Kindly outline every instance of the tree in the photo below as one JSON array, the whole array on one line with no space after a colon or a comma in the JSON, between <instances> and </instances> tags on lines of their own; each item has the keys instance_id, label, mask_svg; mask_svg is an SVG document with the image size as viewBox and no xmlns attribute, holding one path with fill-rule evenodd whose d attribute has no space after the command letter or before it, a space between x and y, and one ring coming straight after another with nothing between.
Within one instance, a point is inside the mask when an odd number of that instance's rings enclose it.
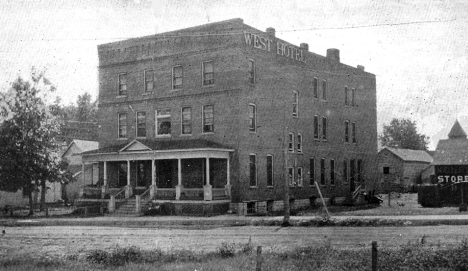
<instances>
[{"instance_id":1,"label":"tree","mask_svg":"<svg viewBox=\"0 0 468 271\"><path fill-rule=\"evenodd\" d=\"M383 133L378 136L382 146L407 149L420 150L426 150L429 142L429 138L425 135L418 133L416 127L416 122L412 121L408 119L398 119L394 118L389 125L383 125Z\"/></svg>"},{"instance_id":2,"label":"tree","mask_svg":"<svg viewBox=\"0 0 468 271\"><path fill-rule=\"evenodd\" d=\"M32 69L30 81L23 80L20 76L13 82L11 88L3 95L0 105L0 112L2 112L2 119L0 119L0 191L15 192L21 189L29 198L30 215L33 215L33 203L32 194L38 185L42 186L41 201L41 210L44 206L45 202L46 181L52 182L57 181L60 173L64 170L57 153L57 145L54 139L59 131L59 125L57 119L50 113L50 108L46 103L49 94L54 92L55 88L44 76L44 72L38 72Z\"/></svg>"},{"instance_id":3,"label":"tree","mask_svg":"<svg viewBox=\"0 0 468 271\"><path fill-rule=\"evenodd\" d=\"M77 103L76 116L76 120L81 121L85 121L92 122L96 121L96 112L97 114L96 102L91 102L91 96L89 93L87 93L78 96Z\"/></svg>"}]
</instances>

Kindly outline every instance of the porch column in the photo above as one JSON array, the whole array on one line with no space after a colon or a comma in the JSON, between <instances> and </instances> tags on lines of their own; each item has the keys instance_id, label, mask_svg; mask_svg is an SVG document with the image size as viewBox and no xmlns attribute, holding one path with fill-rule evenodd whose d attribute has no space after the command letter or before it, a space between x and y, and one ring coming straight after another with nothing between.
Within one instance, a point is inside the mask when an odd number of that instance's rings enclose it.
<instances>
[{"instance_id":1,"label":"porch column","mask_svg":"<svg viewBox=\"0 0 468 271\"><path fill-rule=\"evenodd\" d=\"M131 171L130 160L127 160L127 186L125 188L125 196L126 198L130 198L132 195L131 178Z\"/></svg>"},{"instance_id":2,"label":"porch column","mask_svg":"<svg viewBox=\"0 0 468 271\"><path fill-rule=\"evenodd\" d=\"M204 187L204 200L207 201L211 201L213 197L212 196L212 187L210 184L210 170L209 157L207 157L206 160L206 183Z\"/></svg>"},{"instance_id":3,"label":"porch column","mask_svg":"<svg viewBox=\"0 0 468 271\"><path fill-rule=\"evenodd\" d=\"M104 161L103 166L103 186L100 188L102 188L101 197L104 198L108 191L107 174L107 161Z\"/></svg>"},{"instance_id":4,"label":"porch column","mask_svg":"<svg viewBox=\"0 0 468 271\"><path fill-rule=\"evenodd\" d=\"M85 163L82 163L82 177L83 185L86 185L85 180Z\"/></svg>"},{"instance_id":5,"label":"porch column","mask_svg":"<svg viewBox=\"0 0 468 271\"><path fill-rule=\"evenodd\" d=\"M182 183L182 177L181 160L182 159L178 158L178 185L176 187L176 200L180 200L181 193L183 188Z\"/></svg>"},{"instance_id":6,"label":"porch column","mask_svg":"<svg viewBox=\"0 0 468 271\"><path fill-rule=\"evenodd\" d=\"M225 192L226 196L231 197L231 192L230 175L230 160L228 156L227 163L227 170L226 168L227 177L226 175L227 180L227 184L225 186Z\"/></svg>"},{"instance_id":7,"label":"porch column","mask_svg":"<svg viewBox=\"0 0 468 271\"><path fill-rule=\"evenodd\" d=\"M150 189L150 199L154 199L156 194L156 172L155 159L152 159L151 162L151 177L152 183Z\"/></svg>"}]
</instances>

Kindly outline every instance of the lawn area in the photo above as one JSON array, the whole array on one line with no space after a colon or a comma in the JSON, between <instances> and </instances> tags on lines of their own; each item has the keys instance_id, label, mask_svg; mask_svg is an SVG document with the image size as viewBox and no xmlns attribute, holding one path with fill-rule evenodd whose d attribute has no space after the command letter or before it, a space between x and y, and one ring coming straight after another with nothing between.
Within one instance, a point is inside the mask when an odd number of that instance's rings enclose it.
<instances>
[{"instance_id":1,"label":"lawn area","mask_svg":"<svg viewBox=\"0 0 468 271\"><path fill-rule=\"evenodd\" d=\"M411 215L451 215L460 214L458 207L425 208L418 204L417 199L417 194L413 194L405 193L406 194L392 195L391 200L391 206L388 206L388 194L381 195L383 202L379 205L348 206L328 206L328 209L331 215L338 216L388 216ZM305 211L302 215L323 215L325 212L324 207Z\"/></svg>"}]
</instances>

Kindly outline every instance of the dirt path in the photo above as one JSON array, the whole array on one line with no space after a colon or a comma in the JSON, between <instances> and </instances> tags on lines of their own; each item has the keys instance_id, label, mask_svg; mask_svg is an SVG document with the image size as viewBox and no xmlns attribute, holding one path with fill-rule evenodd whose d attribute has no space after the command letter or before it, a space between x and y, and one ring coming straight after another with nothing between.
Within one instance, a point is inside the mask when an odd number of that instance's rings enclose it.
<instances>
[{"instance_id":1,"label":"dirt path","mask_svg":"<svg viewBox=\"0 0 468 271\"><path fill-rule=\"evenodd\" d=\"M0 255L11 255L19 253L44 255L45 254L56 255L74 253L81 253L93 249L107 249L118 244L124 246L134 245L144 249L187 249L199 251L214 251L223 241L241 244L248 242L251 236L254 246L261 245L266 249L280 250L299 246L312 245L320 246L330 243L333 247L346 248L368 247L373 240L378 241L380 247L387 247L416 242L425 234L427 243L446 245L452 245L460 242L468 237L466 226L407 227L354 227L302 228L298 227L290 228L264 227L232 227L209 229L155 229L135 228L60 226L53 227L16 227L6 228L6 234L0 237Z\"/></svg>"}]
</instances>

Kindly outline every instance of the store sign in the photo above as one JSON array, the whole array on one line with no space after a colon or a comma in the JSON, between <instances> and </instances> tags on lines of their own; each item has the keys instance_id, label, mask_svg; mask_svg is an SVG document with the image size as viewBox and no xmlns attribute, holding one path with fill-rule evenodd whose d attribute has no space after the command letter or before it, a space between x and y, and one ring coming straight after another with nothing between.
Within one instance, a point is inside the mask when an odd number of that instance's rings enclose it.
<instances>
[{"instance_id":1,"label":"store sign","mask_svg":"<svg viewBox=\"0 0 468 271\"><path fill-rule=\"evenodd\" d=\"M276 43L271 39L255 34L248 32L244 32L244 36L246 45L252 46L257 49L269 52L276 51L277 56L278 55L293 59L300 62L305 62L303 50L291 45L277 41ZM272 47L276 45L276 49L274 51Z\"/></svg>"},{"instance_id":2,"label":"store sign","mask_svg":"<svg viewBox=\"0 0 468 271\"><path fill-rule=\"evenodd\" d=\"M463 183L468 182L468 165L436 165L435 168L435 174L439 183Z\"/></svg>"},{"instance_id":3,"label":"store sign","mask_svg":"<svg viewBox=\"0 0 468 271\"><path fill-rule=\"evenodd\" d=\"M462 176L454 176L446 175L444 176L438 176L438 182L441 183L467 183L468 181L468 175Z\"/></svg>"}]
</instances>

